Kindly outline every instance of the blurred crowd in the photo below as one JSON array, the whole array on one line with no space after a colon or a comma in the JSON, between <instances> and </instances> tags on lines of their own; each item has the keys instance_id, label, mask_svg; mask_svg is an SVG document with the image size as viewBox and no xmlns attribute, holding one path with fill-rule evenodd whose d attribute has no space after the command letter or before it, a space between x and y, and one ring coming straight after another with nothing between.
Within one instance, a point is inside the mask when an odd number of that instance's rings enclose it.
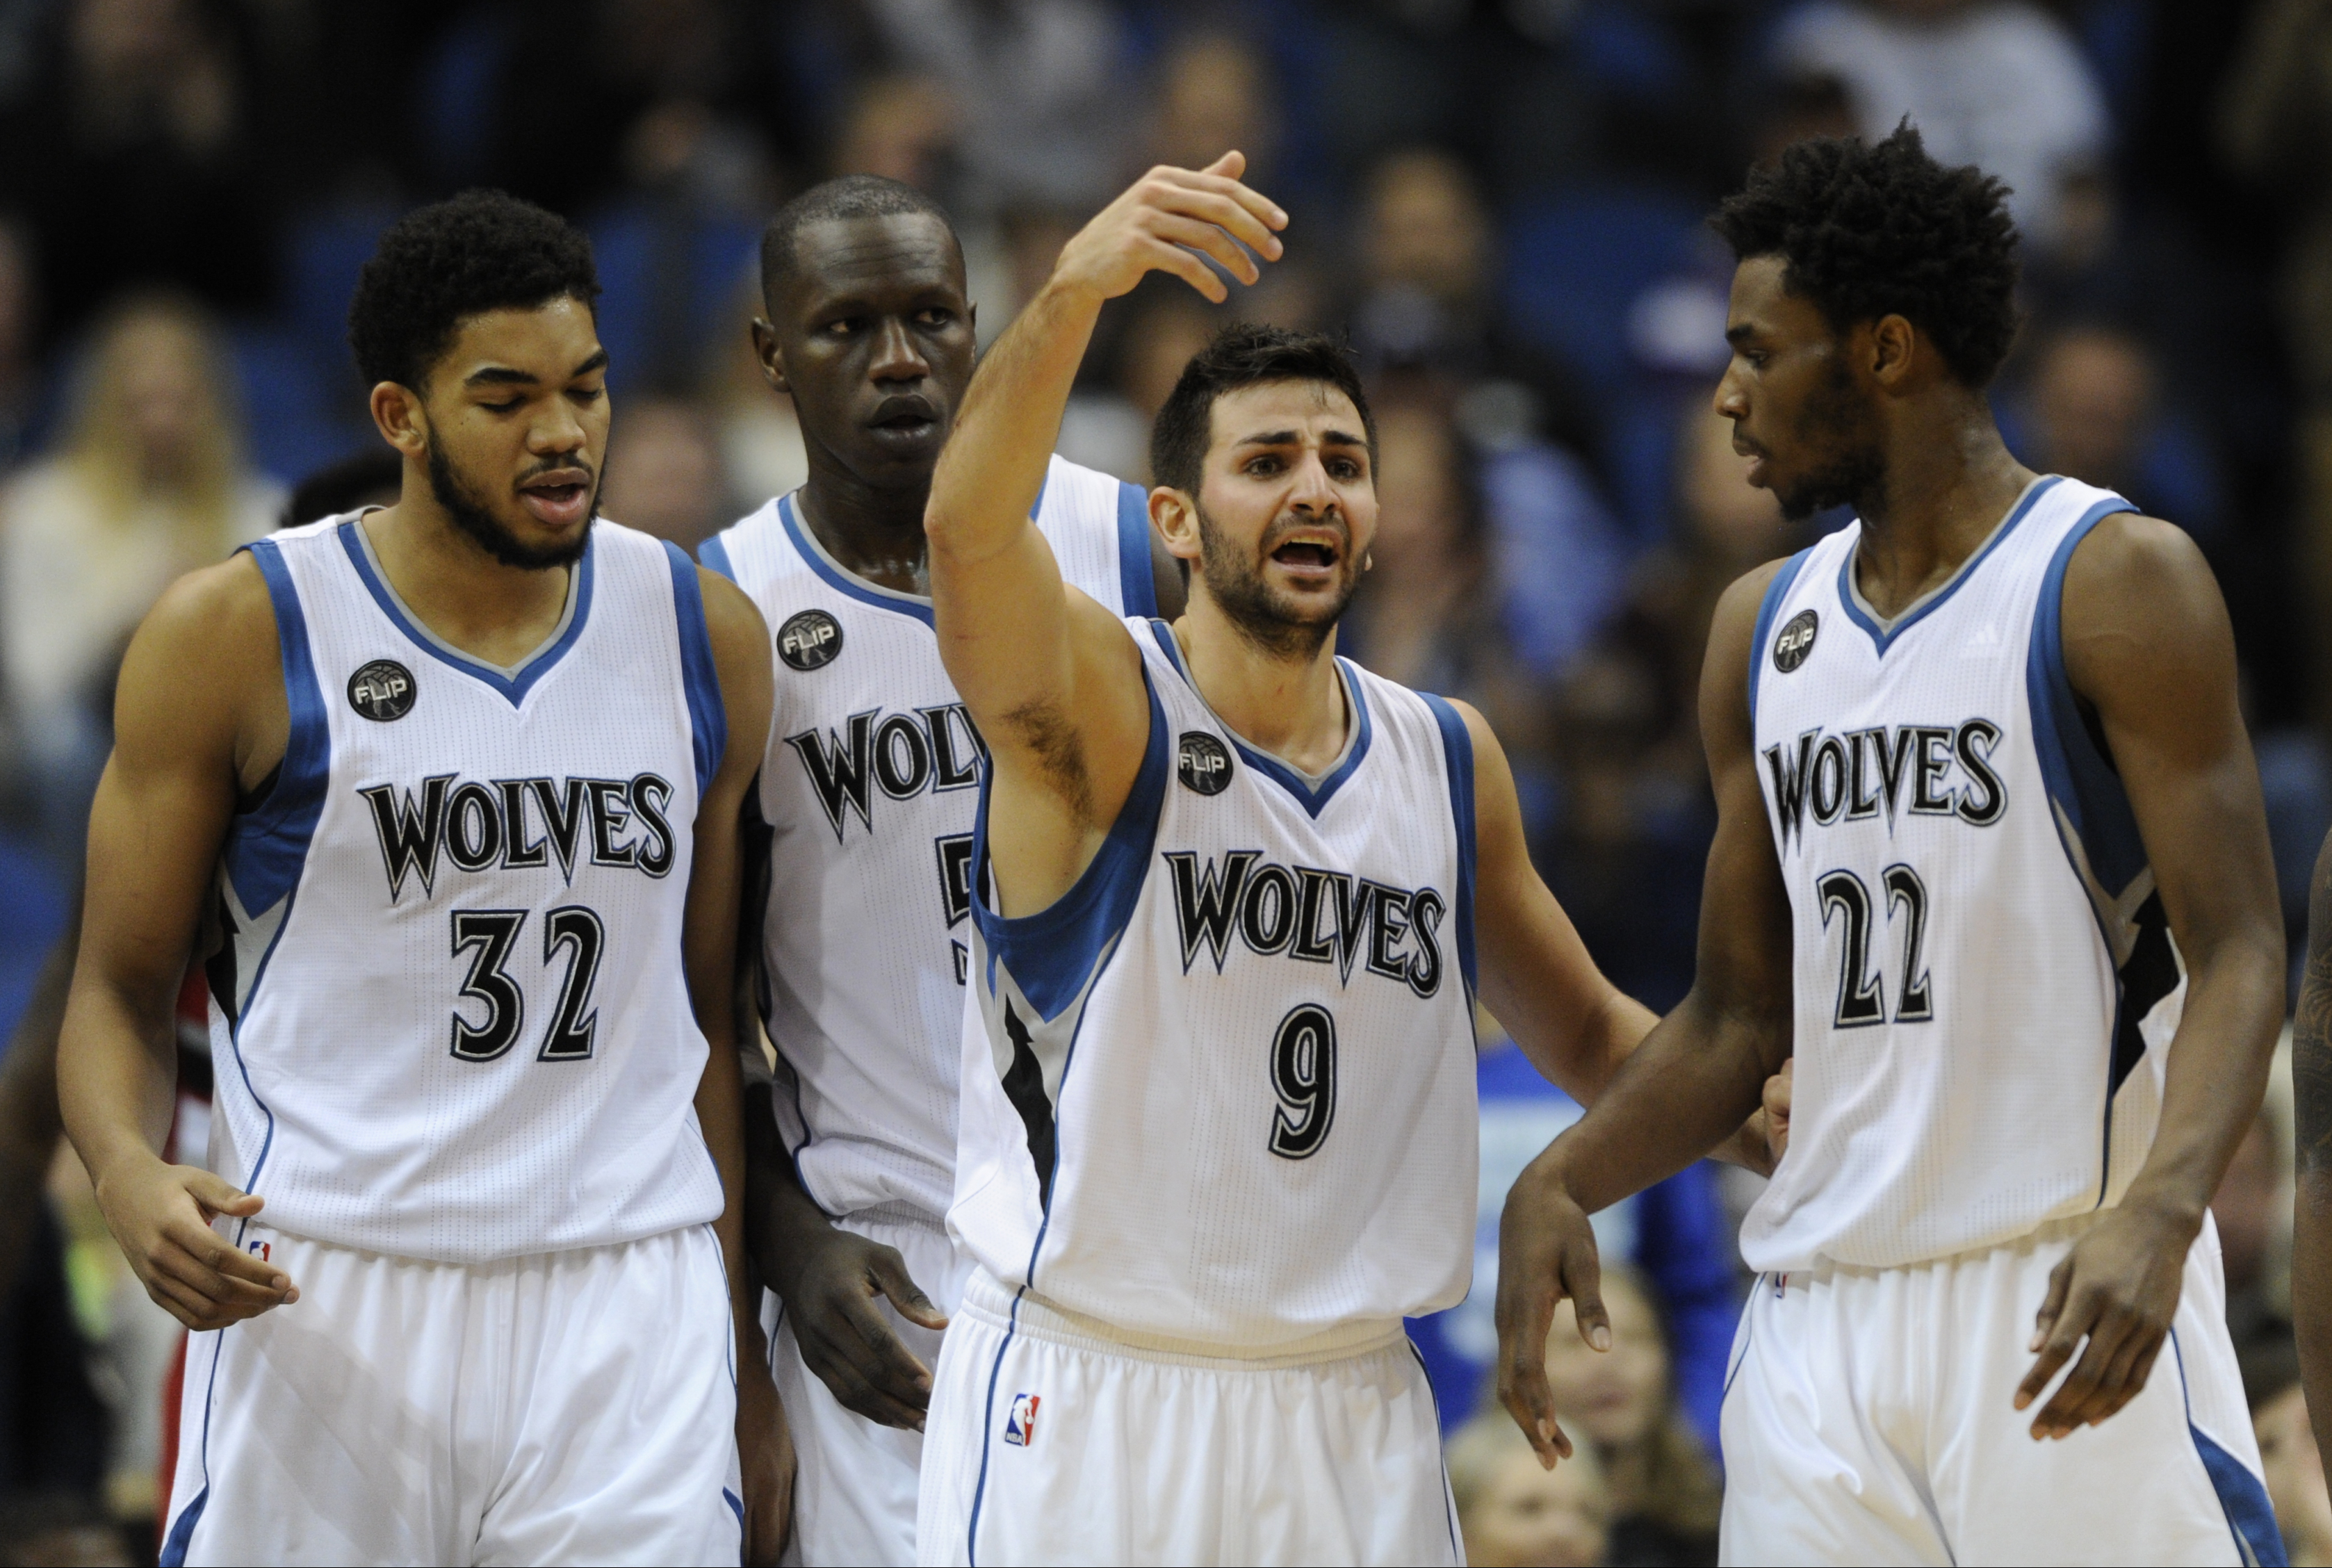
<instances>
[{"instance_id":1,"label":"blurred crowd","mask_svg":"<svg viewBox=\"0 0 2332 1568\"><path fill-rule=\"evenodd\" d=\"M1727 259L1699 220L1753 163L1805 135L1885 132L1907 114L1945 159L1977 162L2008 180L2025 241L2024 331L1994 401L2027 464L2115 488L2193 533L2232 607L2289 918L2304 919L2307 873L2332 803L2332 0L0 0L0 1032L14 1018L65 905L124 641L164 583L279 524L303 477L375 445L341 329L357 268L397 211L468 185L497 185L576 217L596 240L616 411L605 512L689 545L804 476L799 430L751 362L752 263L760 223L786 196L839 172L892 175L937 196L963 233L984 337L1008 323L1074 228L1139 168L1245 150L1252 180L1292 212L1288 259L1222 309L1158 278L1108 311L1060 437L1070 458L1142 482L1148 425L1190 351L1232 317L1345 331L1365 366L1381 425L1382 536L1341 645L1388 676L1478 703L1514 757L1535 856L1606 970L1656 1009L1689 985L1702 863L1714 822L1694 706L1707 622L1728 581L1842 520L1792 526L1750 488L1707 397L1721 365ZM1579 1112L1494 1040L1485 1048L1481 1276L1467 1305L1417 1328L1441 1396L1469 1554L1477 1563L1713 1562L1716 1409L1740 1287L1731 1240L1755 1181L1702 1168L1599 1219L1614 1257L1612 1355L1557 1354L1553 1378L1582 1458L1547 1477L1484 1394L1497 1208L1520 1163ZM56 1165L47 1267L0 1305L0 1556L152 1510L157 1316L112 1254L69 1155ZM2289 1139L2273 1100L2220 1199L2235 1325L2293 1562L2332 1562L2332 1523L2285 1325Z\"/></svg>"}]
</instances>

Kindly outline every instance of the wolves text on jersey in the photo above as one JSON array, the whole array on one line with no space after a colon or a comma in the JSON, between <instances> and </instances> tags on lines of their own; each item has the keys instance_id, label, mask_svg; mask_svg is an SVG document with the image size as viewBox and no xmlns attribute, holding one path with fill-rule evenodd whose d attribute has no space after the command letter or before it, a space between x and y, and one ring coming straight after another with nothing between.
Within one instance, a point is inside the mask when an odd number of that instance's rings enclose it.
<instances>
[{"instance_id":1,"label":"wolves text on jersey","mask_svg":"<svg viewBox=\"0 0 2332 1568\"><path fill-rule=\"evenodd\" d=\"M924 792L960 789L974 786L987 750L962 703L951 703L884 715L878 708L849 715L841 731L814 727L784 739L795 752L839 843L844 839L847 814L853 814L871 832L874 790L894 799L905 799Z\"/></svg>"},{"instance_id":2,"label":"wolves text on jersey","mask_svg":"<svg viewBox=\"0 0 2332 1568\"><path fill-rule=\"evenodd\" d=\"M1951 816L1977 827L1998 823L2007 807L2006 789L1990 760L2003 733L1995 722L1979 716L1953 726L1898 725L1827 734L1819 727L1799 734L1792 750L1779 743L1763 750L1783 848L1794 835L1802 843L1808 812L1819 826L1876 817L1883 808L1891 829L1899 808L1917 816Z\"/></svg>"},{"instance_id":3,"label":"wolves text on jersey","mask_svg":"<svg viewBox=\"0 0 2332 1568\"><path fill-rule=\"evenodd\" d=\"M1430 887L1407 891L1342 872L1271 863L1257 850L1235 850L1200 865L1194 852L1166 852L1186 974L1203 943L1219 973L1236 940L1253 953L1336 966L1342 983L1348 983L1356 960L1371 974L1404 983L1420 999L1437 994L1445 969L1437 932L1448 908L1444 896Z\"/></svg>"},{"instance_id":4,"label":"wolves text on jersey","mask_svg":"<svg viewBox=\"0 0 2332 1568\"><path fill-rule=\"evenodd\" d=\"M417 875L425 894L432 894L440 857L464 872L548 866L554 856L563 877L570 882L579 855L593 865L636 868L653 879L666 875L675 861L675 838L667 813L674 786L659 775L645 771L627 780L572 777L555 781L546 777L459 782L457 774L424 779L419 795L387 783L358 789L370 808L393 904L409 873Z\"/></svg>"}]
</instances>

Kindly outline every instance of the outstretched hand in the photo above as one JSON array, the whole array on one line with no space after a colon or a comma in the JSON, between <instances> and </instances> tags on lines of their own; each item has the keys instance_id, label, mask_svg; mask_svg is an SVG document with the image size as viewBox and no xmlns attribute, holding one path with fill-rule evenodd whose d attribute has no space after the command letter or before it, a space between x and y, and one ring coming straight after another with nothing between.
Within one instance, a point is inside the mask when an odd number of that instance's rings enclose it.
<instances>
[{"instance_id":1,"label":"outstretched hand","mask_svg":"<svg viewBox=\"0 0 2332 1568\"><path fill-rule=\"evenodd\" d=\"M191 1331L214 1330L299 1299L299 1291L285 1272L231 1245L210 1228L218 1216L246 1219L261 1211L263 1200L197 1167L172 1166L149 1156L125 1171L110 1171L95 1188L109 1227L149 1296Z\"/></svg>"},{"instance_id":2,"label":"outstretched hand","mask_svg":"<svg viewBox=\"0 0 2332 1568\"><path fill-rule=\"evenodd\" d=\"M1514 1184L1502 1211L1496 1318L1499 1338L1497 1390L1500 1401L1523 1429L1545 1468L1571 1457L1573 1445L1557 1423L1545 1369L1546 1346L1556 1306L1563 1298L1572 1300L1581 1337L1592 1350L1608 1351L1611 1343L1608 1314L1600 1296L1600 1257L1590 1219L1543 1153Z\"/></svg>"},{"instance_id":3,"label":"outstretched hand","mask_svg":"<svg viewBox=\"0 0 2332 1568\"><path fill-rule=\"evenodd\" d=\"M1275 231L1286 227L1287 214L1238 180L1246 166L1243 154L1230 150L1203 171L1156 167L1117 197L1066 244L1055 268L1054 282L1105 300L1127 293L1152 270L1176 274L1218 305L1228 298L1228 287L1200 256L1211 258L1244 283L1254 284L1261 275L1253 253L1276 262L1284 251Z\"/></svg>"},{"instance_id":4,"label":"outstretched hand","mask_svg":"<svg viewBox=\"0 0 2332 1568\"><path fill-rule=\"evenodd\" d=\"M2034 1418L2030 1431L2035 1440L2069 1436L2077 1428L2101 1424L2142 1391L2175 1315L2185 1258L2193 1239L2192 1229L2153 1210L2124 1205L2104 1213L2053 1270L2030 1347L2039 1358L2016 1391L2013 1403L2018 1411L2030 1408L2079 1348L2081 1353L2071 1372Z\"/></svg>"}]
</instances>

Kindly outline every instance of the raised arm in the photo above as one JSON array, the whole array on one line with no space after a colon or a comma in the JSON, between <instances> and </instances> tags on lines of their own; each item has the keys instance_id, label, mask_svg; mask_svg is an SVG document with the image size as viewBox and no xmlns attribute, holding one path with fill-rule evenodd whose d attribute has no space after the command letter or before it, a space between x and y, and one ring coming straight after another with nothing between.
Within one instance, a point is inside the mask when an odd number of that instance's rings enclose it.
<instances>
[{"instance_id":1,"label":"raised arm","mask_svg":"<svg viewBox=\"0 0 2332 1568\"><path fill-rule=\"evenodd\" d=\"M2282 1011L2285 948L2257 766L2239 711L2233 636L2215 580L2193 540L2169 523L2125 514L2106 518L2074 551L2064 579L2062 616L2065 668L2077 696L2093 706L2139 829L2170 931L2188 973L2184 1014L2166 1054L2164 1102L2151 1151L2119 1205L2088 1231L2053 1274L2033 1338L2039 1359L2015 1395L2016 1409L2027 1409L2087 1337L2078 1362L2031 1425L2033 1437L2060 1437L2108 1418L2142 1390L2175 1312L2184 1260L2231 1157L2258 1114Z\"/></svg>"},{"instance_id":2,"label":"raised arm","mask_svg":"<svg viewBox=\"0 0 2332 1568\"><path fill-rule=\"evenodd\" d=\"M768 743L773 686L767 627L750 598L730 580L700 567L698 575L727 731L722 759L699 802L693 829L691 877L683 919L683 952L693 1013L710 1049L694 1103L702 1132L721 1176L726 1203L716 1226L730 1288L736 1344L737 1433L745 1491L746 1562L776 1562L786 1535L794 1469L793 1449L770 1374L759 1315L759 1295L745 1249L746 1175L744 1103L732 1001L744 859L741 823L745 794L759 770Z\"/></svg>"},{"instance_id":3,"label":"raised arm","mask_svg":"<svg viewBox=\"0 0 2332 1568\"><path fill-rule=\"evenodd\" d=\"M1683 1002L1644 1037L1587 1114L1528 1166L1509 1193L1502 1219L1497 1304L1499 1395L1549 1467L1571 1447L1556 1424L1544 1370L1545 1342L1558 1301L1573 1298L1582 1335L1599 1350L1609 1345L1608 1321L1600 1298L1600 1264L1587 1215L1675 1172L1734 1135L1760 1106L1765 1083L1789 1056L1791 1038L1791 915L1756 773L1747 698L1747 674L1757 610L1778 564L1751 574L1726 591L1714 617L1701 688L1699 716L1720 817L1706 871L1695 985Z\"/></svg>"},{"instance_id":4,"label":"raised arm","mask_svg":"<svg viewBox=\"0 0 2332 1568\"><path fill-rule=\"evenodd\" d=\"M934 476L926 518L936 628L942 657L953 683L989 745L994 781L988 827L1004 913L1019 914L1047 907L1076 880L1114 819L1140 765L1149 730L1139 655L1123 625L1098 604L1066 588L1047 544L1030 520L1074 378L1104 301L1129 292L1150 271L1172 272L1219 303L1228 291L1199 256L1210 256L1244 282L1257 281L1257 265L1232 239L1276 259L1285 214L1236 179L1245 162L1233 152L1205 171L1155 168L1099 214L1065 248L1048 282L988 354L971 382Z\"/></svg>"},{"instance_id":5,"label":"raised arm","mask_svg":"<svg viewBox=\"0 0 2332 1568\"><path fill-rule=\"evenodd\" d=\"M89 1171L110 1229L150 1296L192 1330L215 1329L298 1297L285 1273L244 1253L209 1229L215 1215L249 1218L263 1203L199 1167L165 1165L159 1154L171 1121L176 1079L175 1006L239 790L258 784L282 756L290 729L272 609L257 564L244 556L184 578L165 594L130 642L117 690L115 748L92 804L81 939L58 1055L58 1086L65 1128Z\"/></svg>"}]
</instances>

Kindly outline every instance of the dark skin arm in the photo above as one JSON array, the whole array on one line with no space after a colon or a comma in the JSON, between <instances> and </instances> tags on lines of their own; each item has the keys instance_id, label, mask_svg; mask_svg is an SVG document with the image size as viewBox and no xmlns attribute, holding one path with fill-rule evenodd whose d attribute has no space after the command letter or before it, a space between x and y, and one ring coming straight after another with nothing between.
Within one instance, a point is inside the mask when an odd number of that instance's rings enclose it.
<instances>
[{"instance_id":1,"label":"dark skin arm","mask_svg":"<svg viewBox=\"0 0 2332 1568\"><path fill-rule=\"evenodd\" d=\"M2332 837L2327 837L2312 878L2306 966L2294 1018L2292 1072L2295 1098L2296 1182L2292 1262L2292 1305L2307 1401L2320 1450L2332 1453L2325 1435L2332 1430Z\"/></svg>"},{"instance_id":2,"label":"dark skin arm","mask_svg":"<svg viewBox=\"0 0 2332 1568\"><path fill-rule=\"evenodd\" d=\"M53 948L36 982L33 994L0 1062L0 1288L17 1279L33 1229L33 1220L63 1126L57 1091L57 1048L64 1016L80 923L78 895L65 931Z\"/></svg>"},{"instance_id":3,"label":"dark skin arm","mask_svg":"<svg viewBox=\"0 0 2332 1568\"><path fill-rule=\"evenodd\" d=\"M767 632L759 611L735 584L700 567L698 575L728 728L727 750L697 808L683 936L683 960L693 1011L709 1046L707 1062L694 1101L701 1129L721 1174L726 1202L716 1226L730 1286L737 1357L737 1436L744 1479L746 1562L775 1563L789 1527L795 1452L772 1382L746 1248L746 1112L731 1001L739 946L738 918L744 857L741 837L742 802L765 751L773 696Z\"/></svg>"},{"instance_id":4,"label":"dark skin arm","mask_svg":"<svg viewBox=\"0 0 2332 1568\"><path fill-rule=\"evenodd\" d=\"M1572 1299L1582 1337L1596 1349L1609 1348L1609 1321L1600 1297L1600 1263L1588 1214L1677 1171L1736 1133L1761 1106L1765 1084L1790 1056L1792 1025L1790 912L1756 773L1746 699L1746 673L1758 605L1778 564L1754 572L1726 591L1714 617L1702 684L1701 725L1720 817L1706 872L1695 987L1618 1069L1591 1112L1533 1162L1511 1189L1502 1217L1497 1303L1499 1395L1547 1466L1571 1454L1571 1442L1557 1424L1544 1368L1545 1343L1558 1301Z\"/></svg>"},{"instance_id":5,"label":"dark skin arm","mask_svg":"<svg viewBox=\"0 0 2332 1568\"><path fill-rule=\"evenodd\" d=\"M2032 1436L2060 1438L2109 1418L2142 1390L2176 1310L2184 1262L2231 1158L2258 1114L2281 1018L2286 955L2262 798L2252 751L2237 706L2233 636L2215 580L2191 539L2167 523L2127 514L2106 518L2074 552L2066 575L2062 609L2065 665L2076 693L2094 707L2135 816L2189 981L2182 1020L2167 1052L2164 1104L2151 1152L2121 1202L2089 1229L2054 1272L2033 1335L2039 1360L2015 1393L2016 1409L2028 1409L2079 1348L2073 1370L2032 1420Z\"/></svg>"}]
</instances>

